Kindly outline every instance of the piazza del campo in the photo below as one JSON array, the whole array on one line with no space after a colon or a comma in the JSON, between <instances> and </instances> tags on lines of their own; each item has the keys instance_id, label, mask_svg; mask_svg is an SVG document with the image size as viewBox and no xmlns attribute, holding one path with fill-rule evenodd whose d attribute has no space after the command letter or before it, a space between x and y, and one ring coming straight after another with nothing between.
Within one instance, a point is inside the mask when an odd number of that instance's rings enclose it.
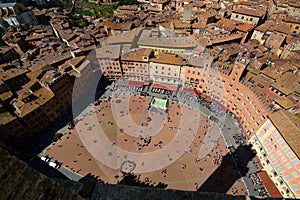
<instances>
[{"instance_id":1,"label":"piazza del campo","mask_svg":"<svg viewBox=\"0 0 300 200\"><path fill-rule=\"evenodd\" d=\"M14 2L0 0L0 54L0 107L1 147L40 173L57 181L63 187L85 198L98 199L99 183L168 190L176 190L200 193L219 193L233 197L244 196L266 198L300 198L300 147L300 80L299 76L300 58L300 3L294 0L252 1L209 1L167 0L102 2L96 1L37 1L33 4L26 1ZM79 186L68 186L72 183Z\"/></svg>"}]
</instances>

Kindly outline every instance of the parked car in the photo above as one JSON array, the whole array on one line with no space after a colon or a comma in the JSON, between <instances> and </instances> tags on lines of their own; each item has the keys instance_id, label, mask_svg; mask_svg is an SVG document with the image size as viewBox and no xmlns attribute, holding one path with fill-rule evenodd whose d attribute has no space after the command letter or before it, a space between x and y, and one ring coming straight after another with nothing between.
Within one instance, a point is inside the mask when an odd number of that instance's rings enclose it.
<instances>
[{"instance_id":1,"label":"parked car","mask_svg":"<svg viewBox=\"0 0 300 200\"><path fill-rule=\"evenodd\" d=\"M43 156L42 155L41 160L46 162L49 163L51 159L45 156Z\"/></svg>"},{"instance_id":2,"label":"parked car","mask_svg":"<svg viewBox=\"0 0 300 200\"><path fill-rule=\"evenodd\" d=\"M50 161L49 163L49 167L50 166L57 169L61 167L61 164L54 162Z\"/></svg>"}]
</instances>

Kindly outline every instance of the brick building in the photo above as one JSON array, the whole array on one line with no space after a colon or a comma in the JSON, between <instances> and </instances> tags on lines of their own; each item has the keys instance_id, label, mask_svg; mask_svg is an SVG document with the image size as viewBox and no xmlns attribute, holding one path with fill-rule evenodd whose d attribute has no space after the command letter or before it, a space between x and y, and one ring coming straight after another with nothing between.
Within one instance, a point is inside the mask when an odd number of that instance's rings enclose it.
<instances>
[{"instance_id":1,"label":"brick building","mask_svg":"<svg viewBox=\"0 0 300 200\"><path fill-rule=\"evenodd\" d=\"M149 64L149 60L154 56L153 51L150 49L137 49L126 53L121 56L121 64L123 71L124 75L123 75L125 79L128 79L129 81L142 82L144 83L142 84L149 84L150 80Z\"/></svg>"},{"instance_id":2,"label":"brick building","mask_svg":"<svg viewBox=\"0 0 300 200\"><path fill-rule=\"evenodd\" d=\"M287 16L286 17L284 20L284 21L290 28L290 32L296 34L300 34L300 19L299 17Z\"/></svg>"},{"instance_id":3,"label":"brick building","mask_svg":"<svg viewBox=\"0 0 300 200\"><path fill-rule=\"evenodd\" d=\"M250 142L255 149L259 157L262 164L263 168L268 174L271 179L279 190L283 197L288 198L299 198L300 192L300 174L299 170L300 165L299 156L299 133L300 129L293 121L293 115L285 111L279 111L270 115L270 119L267 120L260 128L255 135L250 138Z\"/></svg>"},{"instance_id":4,"label":"brick building","mask_svg":"<svg viewBox=\"0 0 300 200\"><path fill-rule=\"evenodd\" d=\"M237 21L246 22L252 24L260 24L265 17L266 15L266 11L264 10L255 9L246 7L236 7L232 12L230 19L233 20Z\"/></svg>"},{"instance_id":5,"label":"brick building","mask_svg":"<svg viewBox=\"0 0 300 200\"><path fill-rule=\"evenodd\" d=\"M112 45L108 46L104 46L100 48L96 49L96 57L98 60L103 76L108 78L110 80L116 80L122 76L122 69L120 65L120 60L121 46L119 45Z\"/></svg>"},{"instance_id":6,"label":"brick building","mask_svg":"<svg viewBox=\"0 0 300 200\"><path fill-rule=\"evenodd\" d=\"M161 53L157 53L154 57L150 59L150 66L149 64L150 72L150 80L155 84L160 85L165 85L171 90L176 90L179 84L181 84L182 77L181 76L181 75L185 74L181 72L181 69L185 69L182 67L188 65L188 62L183 58L175 54Z\"/></svg>"},{"instance_id":7,"label":"brick building","mask_svg":"<svg viewBox=\"0 0 300 200\"><path fill-rule=\"evenodd\" d=\"M265 121L267 111L264 105L260 101L254 92L244 84L241 80L244 75L246 67L249 63L241 57L234 65L230 71L230 73L224 73L224 71L220 71L215 65L210 66L212 61L208 59L202 61L201 67L193 66L186 66L184 70L180 71L186 73L181 77L184 77L184 88L198 91L202 95L211 97L213 101L220 105L222 107L227 109L233 113L243 127L248 137L255 133Z\"/></svg>"}]
</instances>

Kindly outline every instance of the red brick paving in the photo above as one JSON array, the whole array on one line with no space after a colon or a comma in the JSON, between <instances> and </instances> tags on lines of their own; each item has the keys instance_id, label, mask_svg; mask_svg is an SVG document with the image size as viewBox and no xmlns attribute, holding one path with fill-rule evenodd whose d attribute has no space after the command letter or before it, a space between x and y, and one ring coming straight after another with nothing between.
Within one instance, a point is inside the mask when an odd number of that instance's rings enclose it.
<instances>
[{"instance_id":1,"label":"red brick paving","mask_svg":"<svg viewBox=\"0 0 300 200\"><path fill-rule=\"evenodd\" d=\"M141 181L146 179L153 183L162 182L168 184L167 188L185 190L196 190L196 186L200 187L205 181L219 166L212 163L216 154L226 155L228 152L224 140L216 130L215 125L208 120L204 115L200 115L199 125L195 131L195 137L189 148L180 158L166 167L150 172L141 174ZM113 116L112 102L104 102L95 108L99 123L103 130L106 136L120 148L131 152L140 153L157 151L169 143L177 133L181 123L181 112L180 105L176 103L169 103L168 110L168 115L171 121L165 121L163 128L153 137L149 145L143 147L138 151L139 144L143 144L143 140L132 136L120 131L120 127L118 127ZM84 176L90 173L109 183L116 183L119 179L114 177L117 175L121 176L120 171L111 168L97 161L84 146L76 130L69 130L60 140L50 146L46 153L50 157L58 161L63 163L63 165ZM150 102L149 97L132 97L125 95L121 95L117 97L123 99L130 98L129 105L130 113L128 113L135 124L147 123L148 111L147 102ZM239 178L232 187L237 190L237 195L242 195L246 194L246 189L244 184ZM206 151L209 151L210 157L205 156L201 158L196 163L196 160L199 155L199 149L202 153L204 149L203 143L207 145ZM188 108L184 108L189 110L190 115L196 115L197 111ZM234 190L230 189L227 193L232 194ZM198 167L203 167L202 172ZM166 173L162 173L165 168ZM208 128L204 128L206 124ZM160 141L162 145L158 145Z\"/></svg>"}]
</instances>

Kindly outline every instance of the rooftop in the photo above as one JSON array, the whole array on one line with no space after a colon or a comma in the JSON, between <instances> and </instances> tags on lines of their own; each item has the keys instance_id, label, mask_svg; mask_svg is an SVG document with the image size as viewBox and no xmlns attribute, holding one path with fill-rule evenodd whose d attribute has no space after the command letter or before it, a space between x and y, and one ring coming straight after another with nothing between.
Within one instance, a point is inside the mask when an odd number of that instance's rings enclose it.
<instances>
[{"instance_id":1,"label":"rooftop","mask_svg":"<svg viewBox=\"0 0 300 200\"><path fill-rule=\"evenodd\" d=\"M18 99L14 99L12 104L16 109L15 113L20 117L23 117L31 112L36 109L43 105L47 102L54 97L54 94L44 87L42 87L33 92L27 87L25 87L21 95L20 93ZM33 81L30 82L34 82L34 79ZM27 89L26 91L24 90Z\"/></svg>"},{"instance_id":2,"label":"rooftop","mask_svg":"<svg viewBox=\"0 0 300 200\"><path fill-rule=\"evenodd\" d=\"M185 37L179 37L171 35L163 35L166 33L161 33L157 31L149 30L144 30L138 42L138 45L141 46L163 47L170 48L179 48L177 49L184 48L195 48L197 45L197 43L193 40L191 38Z\"/></svg>"},{"instance_id":3,"label":"rooftop","mask_svg":"<svg viewBox=\"0 0 300 200\"><path fill-rule=\"evenodd\" d=\"M12 96L13 98L13 93L10 91L5 91L7 92L2 92L0 95L0 100L5 101L11 98Z\"/></svg>"},{"instance_id":4,"label":"rooftop","mask_svg":"<svg viewBox=\"0 0 300 200\"><path fill-rule=\"evenodd\" d=\"M101 59L118 59L120 57L121 49L121 45L106 45L108 46L104 46L100 48L96 49L96 58Z\"/></svg>"},{"instance_id":5,"label":"rooftop","mask_svg":"<svg viewBox=\"0 0 300 200\"><path fill-rule=\"evenodd\" d=\"M142 49L138 49L131 51L130 51L122 55L121 58L122 61L132 61L147 62L149 58L153 51L150 49L144 48L140 48ZM144 59L144 57L147 57L147 59Z\"/></svg>"},{"instance_id":6,"label":"rooftop","mask_svg":"<svg viewBox=\"0 0 300 200\"><path fill-rule=\"evenodd\" d=\"M0 46L0 55L3 54L7 53L13 49L13 47L4 46Z\"/></svg>"},{"instance_id":7,"label":"rooftop","mask_svg":"<svg viewBox=\"0 0 300 200\"><path fill-rule=\"evenodd\" d=\"M287 72L276 81L281 84L285 87L300 94L300 84L299 79L300 81L300 75L298 74L296 74L291 72Z\"/></svg>"},{"instance_id":8,"label":"rooftop","mask_svg":"<svg viewBox=\"0 0 300 200\"><path fill-rule=\"evenodd\" d=\"M1 112L0 115L0 125L4 125L14 120L15 119L17 118L10 113L8 112Z\"/></svg>"},{"instance_id":9,"label":"rooftop","mask_svg":"<svg viewBox=\"0 0 300 200\"><path fill-rule=\"evenodd\" d=\"M28 71L29 70L24 67L18 67L9 65L3 68L0 68L0 79L3 79L1 80L6 81L15 77L19 76L23 74L26 74Z\"/></svg>"},{"instance_id":10,"label":"rooftop","mask_svg":"<svg viewBox=\"0 0 300 200\"><path fill-rule=\"evenodd\" d=\"M300 18L299 17L295 17L287 15L285 19L284 20L284 21L293 23L300 24Z\"/></svg>"},{"instance_id":11,"label":"rooftop","mask_svg":"<svg viewBox=\"0 0 300 200\"><path fill-rule=\"evenodd\" d=\"M266 104L266 105L270 105L274 99L279 97L279 95L278 95L269 89L272 83L263 78L261 75L257 75L250 73L248 73L245 77L245 79L244 84L254 92L260 100L262 102Z\"/></svg>"},{"instance_id":12,"label":"rooftop","mask_svg":"<svg viewBox=\"0 0 300 200\"><path fill-rule=\"evenodd\" d=\"M157 63L162 63L166 64L177 65L181 66L188 65L188 62L182 57L175 54L163 53L158 53L155 57L150 59L150 62Z\"/></svg>"},{"instance_id":13,"label":"rooftop","mask_svg":"<svg viewBox=\"0 0 300 200\"><path fill-rule=\"evenodd\" d=\"M221 18L216 24L218 26L221 28L222 28L230 32L232 32L236 27L236 23L233 21L229 19L225 18Z\"/></svg>"},{"instance_id":14,"label":"rooftop","mask_svg":"<svg viewBox=\"0 0 300 200\"><path fill-rule=\"evenodd\" d=\"M232 11L234 12L232 13L237 13L251 16L258 17L263 17L266 13L266 11L264 10L255 9L243 7L238 7Z\"/></svg>"},{"instance_id":15,"label":"rooftop","mask_svg":"<svg viewBox=\"0 0 300 200\"><path fill-rule=\"evenodd\" d=\"M274 100L274 101L278 104L283 108L286 110L287 110L296 106L297 104L292 101L288 98L283 96L280 97Z\"/></svg>"},{"instance_id":16,"label":"rooftop","mask_svg":"<svg viewBox=\"0 0 300 200\"><path fill-rule=\"evenodd\" d=\"M128 32L118 33L120 34L113 35L107 38L106 43L111 45L112 44L121 44L128 43L132 44L134 39L135 39L135 38L139 33L142 29L138 28L139 29L135 29Z\"/></svg>"},{"instance_id":17,"label":"rooftop","mask_svg":"<svg viewBox=\"0 0 300 200\"><path fill-rule=\"evenodd\" d=\"M274 22L270 21L266 21L266 22L256 27L255 30L262 32L264 32L265 33L268 29L269 31L269 29L272 25Z\"/></svg>"},{"instance_id":18,"label":"rooftop","mask_svg":"<svg viewBox=\"0 0 300 200\"><path fill-rule=\"evenodd\" d=\"M243 22L244 23L238 22L237 21L236 29L240 31L247 32L252 30L255 26L255 25L249 23Z\"/></svg>"}]
</instances>

